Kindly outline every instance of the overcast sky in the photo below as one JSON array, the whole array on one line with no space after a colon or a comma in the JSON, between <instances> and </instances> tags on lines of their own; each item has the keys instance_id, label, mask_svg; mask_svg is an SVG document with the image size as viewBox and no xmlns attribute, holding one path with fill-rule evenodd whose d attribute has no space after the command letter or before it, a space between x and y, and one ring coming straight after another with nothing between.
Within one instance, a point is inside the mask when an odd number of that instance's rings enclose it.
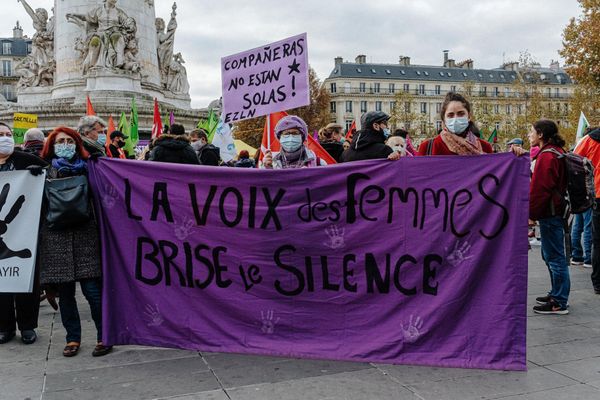
<instances>
[{"instance_id":1,"label":"overcast sky","mask_svg":"<svg viewBox=\"0 0 600 400\"><path fill-rule=\"evenodd\" d=\"M441 65L443 49L450 49L450 57L459 61L471 57L475 62L475 68L496 68L504 61L516 60L522 50L528 50L536 60L547 67L552 59L558 59L562 32L571 17L579 16L580 10L576 0L372 0L306 0L296 3L271 0L222 0L216 1L178 0L178 27L174 51L181 51L185 60L191 87L192 106L196 108L206 107L210 101L220 96L220 58L304 32L308 33L309 60L321 80L325 79L333 69L335 56L341 56L346 60L353 61L357 54L366 54L368 62L385 63L397 63L400 55L410 56L412 64ZM0 30L1 37L11 37L15 20L19 20L30 37L34 34L31 20L17 0L2 0L4 25ZM155 0L157 15L168 21L172 4L170 0ZM55 0L28 0L32 8L43 7L50 9Z\"/></svg>"}]
</instances>

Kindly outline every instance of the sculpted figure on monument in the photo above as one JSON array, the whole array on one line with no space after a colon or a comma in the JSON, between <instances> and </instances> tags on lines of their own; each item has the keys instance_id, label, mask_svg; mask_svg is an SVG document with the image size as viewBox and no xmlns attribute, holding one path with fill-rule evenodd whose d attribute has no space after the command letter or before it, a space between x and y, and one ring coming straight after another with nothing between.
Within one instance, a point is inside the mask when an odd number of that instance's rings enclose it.
<instances>
[{"instance_id":1,"label":"sculpted figure on monument","mask_svg":"<svg viewBox=\"0 0 600 400\"><path fill-rule=\"evenodd\" d=\"M177 53L173 58L169 70L168 82L167 89L176 94L188 94L190 87L188 81L186 68L182 65L185 63L181 54L181 53Z\"/></svg>"},{"instance_id":2,"label":"sculpted figure on monument","mask_svg":"<svg viewBox=\"0 0 600 400\"><path fill-rule=\"evenodd\" d=\"M161 82L164 87L168 87L167 83L169 74L169 70L173 59L173 55L175 32L177 27L176 16L176 10L177 8L176 3L173 3L171 17L165 33L165 21L161 18L156 18L155 22L157 33L157 50L158 62L161 78Z\"/></svg>"},{"instance_id":3,"label":"sculpted figure on monument","mask_svg":"<svg viewBox=\"0 0 600 400\"><path fill-rule=\"evenodd\" d=\"M136 38L137 27L134 19L127 16L125 12L116 6L118 0L104 0L104 5L95 8L87 14L66 14L67 20L81 27L85 31L84 35L75 41L75 49L80 52L83 61L82 66L84 74L94 67L121 70L133 70L132 65L137 60L131 60L132 53L126 54L126 49L137 48L137 43L131 44Z\"/></svg>"},{"instance_id":4,"label":"sculpted figure on monument","mask_svg":"<svg viewBox=\"0 0 600 400\"><path fill-rule=\"evenodd\" d=\"M48 12L43 8L38 8L34 11L26 0L16 0L22 3L26 11L32 19L34 28L36 31L32 39L32 52L19 65L16 69L17 73L21 78L19 82L19 87L51 86L53 83L53 77L55 68L54 57L54 35L53 18L48 22ZM29 70L26 73L24 66L26 65Z\"/></svg>"}]
</instances>

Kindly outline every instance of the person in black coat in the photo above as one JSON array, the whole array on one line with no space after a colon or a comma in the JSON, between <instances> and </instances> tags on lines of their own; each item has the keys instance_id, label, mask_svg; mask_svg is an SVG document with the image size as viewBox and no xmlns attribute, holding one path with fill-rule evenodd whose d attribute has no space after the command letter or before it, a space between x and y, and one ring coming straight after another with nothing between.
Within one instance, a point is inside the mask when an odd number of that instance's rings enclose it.
<instances>
[{"instance_id":1,"label":"person in black coat","mask_svg":"<svg viewBox=\"0 0 600 400\"><path fill-rule=\"evenodd\" d=\"M362 129L354 135L350 148L344 151L342 155L342 162L347 162L374 159L383 159L398 160L401 155L385 144L385 140L389 136L388 121L391 117L384 112L378 111L366 113L363 117L364 123Z\"/></svg>"},{"instance_id":2,"label":"person in black coat","mask_svg":"<svg viewBox=\"0 0 600 400\"><path fill-rule=\"evenodd\" d=\"M154 140L153 147L149 157L149 161L154 161L198 165L199 163L196 153L190 144L188 137L183 135L178 136L170 135L163 135Z\"/></svg>"},{"instance_id":3,"label":"person in black coat","mask_svg":"<svg viewBox=\"0 0 600 400\"><path fill-rule=\"evenodd\" d=\"M343 144L341 142L343 128L340 124L330 123L320 132L319 136L320 144L338 163L341 161L341 157L344 150Z\"/></svg>"},{"instance_id":4,"label":"person in black coat","mask_svg":"<svg viewBox=\"0 0 600 400\"><path fill-rule=\"evenodd\" d=\"M6 343L14 338L17 325L21 333L21 339L24 344L33 344L37 338L35 330L37 328L40 296L39 273L39 268L37 264L32 293L15 294L9 293L0 293L0 344ZM48 166L46 162L37 156L21 151L15 151L12 131L8 125L0 122L0 173L28 169L35 175L42 173L42 167ZM1 200L2 204L7 199Z\"/></svg>"},{"instance_id":5,"label":"person in black coat","mask_svg":"<svg viewBox=\"0 0 600 400\"><path fill-rule=\"evenodd\" d=\"M192 143L192 148L196 151L199 162L202 165L219 166L220 158L220 149L213 145L208 143L208 135L203 129L199 129L192 132L192 133L197 135L198 139L196 142Z\"/></svg>"}]
</instances>

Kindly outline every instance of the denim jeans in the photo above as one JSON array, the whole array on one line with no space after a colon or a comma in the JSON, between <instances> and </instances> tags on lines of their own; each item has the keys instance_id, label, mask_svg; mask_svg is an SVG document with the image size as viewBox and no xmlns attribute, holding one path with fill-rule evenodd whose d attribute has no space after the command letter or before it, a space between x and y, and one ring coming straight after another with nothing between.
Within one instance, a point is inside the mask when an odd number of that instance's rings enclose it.
<instances>
[{"instance_id":1,"label":"denim jeans","mask_svg":"<svg viewBox=\"0 0 600 400\"><path fill-rule=\"evenodd\" d=\"M600 199L596 198L596 207L593 211L592 223L593 227L593 235L592 258L592 273L591 278L593 285L594 289L600 290Z\"/></svg>"},{"instance_id":2,"label":"denim jeans","mask_svg":"<svg viewBox=\"0 0 600 400\"><path fill-rule=\"evenodd\" d=\"M574 216L571 234L571 250L572 248L571 258L577 261L582 261L587 264L591 264L592 254L592 208L581 214L577 214ZM582 238L583 240L583 248L582 245Z\"/></svg>"},{"instance_id":3,"label":"denim jeans","mask_svg":"<svg viewBox=\"0 0 600 400\"><path fill-rule=\"evenodd\" d=\"M565 253L565 241L563 219L559 216L539 220L542 256L549 270L551 281L551 290L548 295L555 300L563 309L566 308L570 291L570 278L567 260Z\"/></svg>"},{"instance_id":4,"label":"denim jeans","mask_svg":"<svg viewBox=\"0 0 600 400\"><path fill-rule=\"evenodd\" d=\"M75 296L76 282L68 282L70 283L61 284L59 288L59 305L62 323L67 332L66 339L67 342L81 342L81 326L79 313ZM92 318L95 324L97 331L97 341L100 342L102 334L102 314L101 310L102 288L102 281L99 277L98 279L87 279L80 282L82 292L89 304Z\"/></svg>"}]
</instances>

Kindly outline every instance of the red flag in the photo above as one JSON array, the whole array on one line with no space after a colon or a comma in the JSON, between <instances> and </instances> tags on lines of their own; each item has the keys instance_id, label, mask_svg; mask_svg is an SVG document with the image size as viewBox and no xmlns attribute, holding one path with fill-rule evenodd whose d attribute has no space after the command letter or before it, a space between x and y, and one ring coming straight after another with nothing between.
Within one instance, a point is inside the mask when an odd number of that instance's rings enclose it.
<instances>
[{"instance_id":1,"label":"red flag","mask_svg":"<svg viewBox=\"0 0 600 400\"><path fill-rule=\"evenodd\" d=\"M157 100L155 97L154 102L154 108L153 123L151 137L153 139L162 135L163 131L163 127L160 114L159 105Z\"/></svg>"},{"instance_id":2,"label":"red flag","mask_svg":"<svg viewBox=\"0 0 600 400\"><path fill-rule=\"evenodd\" d=\"M96 114L94 110L93 106L89 97L89 95L87 95L86 98L86 115L89 116L95 116Z\"/></svg>"},{"instance_id":3,"label":"red flag","mask_svg":"<svg viewBox=\"0 0 600 400\"><path fill-rule=\"evenodd\" d=\"M347 132L345 139L347 141L352 141L353 135L356 130L356 123L354 120L351 125L349 130Z\"/></svg>"},{"instance_id":4,"label":"red flag","mask_svg":"<svg viewBox=\"0 0 600 400\"><path fill-rule=\"evenodd\" d=\"M111 143L110 138L110 134L114 131L116 130L114 122L112 115L109 115L107 131L107 136L105 144L105 147L107 156L112 157L109 147Z\"/></svg>"},{"instance_id":5,"label":"red flag","mask_svg":"<svg viewBox=\"0 0 600 400\"><path fill-rule=\"evenodd\" d=\"M335 160L320 144L320 143L311 136L308 136L307 142L307 146L311 151L315 153L316 156L324 161L329 165L336 164Z\"/></svg>"},{"instance_id":6,"label":"red flag","mask_svg":"<svg viewBox=\"0 0 600 400\"><path fill-rule=\"evenodd\" d=\"M259 159L261 162L264 157L265 152L270 149L272 152L276 152L280 151L280 144L275 135L274 130L277 123L284 117L288 115L285 111L270 114L266 117L270 119L270 130L268 133L268 125L266 120L265 123L261 147L261 153Z\"/></svg>"}]
</instances>

